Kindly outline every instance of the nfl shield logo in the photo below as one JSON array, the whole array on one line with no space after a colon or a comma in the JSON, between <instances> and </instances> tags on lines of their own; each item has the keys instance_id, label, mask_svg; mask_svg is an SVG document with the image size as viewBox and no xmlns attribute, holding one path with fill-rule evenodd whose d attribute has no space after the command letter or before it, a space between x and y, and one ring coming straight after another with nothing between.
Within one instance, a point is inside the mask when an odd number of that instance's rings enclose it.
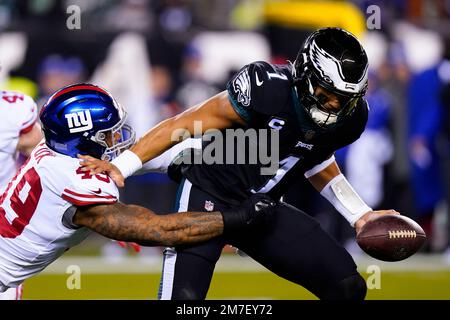
<instances>
[{"instance_id":1,"label":"nfl shield logo","mask_svg":"<svg viewBox=\"0 0 450 320\"><path fill-rule=\"evenodd\" d=\"M206 200L205 203L204 207L206 211L213 211L214 207L214 203L211 201Z\"/></svg>"}]
</instances>

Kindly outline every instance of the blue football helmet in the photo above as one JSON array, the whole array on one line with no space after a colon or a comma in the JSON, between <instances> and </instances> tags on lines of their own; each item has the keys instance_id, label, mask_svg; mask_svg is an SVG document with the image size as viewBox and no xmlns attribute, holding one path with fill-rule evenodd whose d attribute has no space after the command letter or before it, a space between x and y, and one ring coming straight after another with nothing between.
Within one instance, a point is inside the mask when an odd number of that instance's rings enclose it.
<instances>
[{"instance_id":1,"label":"blue football helmet","mask_svg":"<svg viewBox=\"0 0 450 320\"><path fill-rule=\"evenodd\" d=\"M77 158L77 154L88 155L104 160L111 160L130 147L135 142L135 132L131 127L125 124L126 118L126 113L107 91L97 86L90 84L76 84L62 88L52 95L40 111L40 118L47 146L58 153Z\"/></svg>"}]
</instances>

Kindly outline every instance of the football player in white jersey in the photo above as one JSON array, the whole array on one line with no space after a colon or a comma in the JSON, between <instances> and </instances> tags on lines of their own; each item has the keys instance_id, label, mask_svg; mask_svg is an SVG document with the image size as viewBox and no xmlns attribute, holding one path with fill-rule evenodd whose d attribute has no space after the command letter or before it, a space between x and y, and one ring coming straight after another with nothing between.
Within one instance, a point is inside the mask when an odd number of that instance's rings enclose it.
<instances>
[{"instance_id":1,"label":"football player in white jersey","mask_svg":"<svg viewBox=\"0 0 450 320\"><path fill-rule=\"evenodd\" d=\"M33 151L28 160L9 183L5 191L0 197L0 292L19 286L26 279L37 274L71 247L81 242L93 231L116 240L134 242L145 245L158 245L170 246L203 241L227 232L261 223L271 211L274 204L267 196L258 195L236 207L218 212L189 212L165 215L156 215L151 211L140 206L123 204L118 201L119 193L113 181L105 174L92 174L81 170L77 154L87 154L100 159L112 159L134 143L134 131L125 124L126 113L105 90L91 84L79 84L64 88L55 93L41 109L40 118L45 139Z\"/></svg>"},{"instance_id":2,"label":"football player in white jersey","mask_svg":"<svg viewBox=\"0 0 450 320\"><path fill-rule=\"evenodd\" d=\"M20 152L27 157L42 138L41 128L37 120L37 106L31 97L14 91L0 91L0 118L2 121L0 128L0 194L4 191L8 182L15 174L17 170L16 164L17 158Z\"/></svg>"},{"instance_id":3,"label":"football player in white jersey","mask_svg":"<svg viewBox=\"0 0 450 320\"><path fill-rule=\"evenodd\" d=\"M41 128L37 121L37 107L32 98L19 92L9 91L0 91L0 119L2 119L2 124L0 127L0 195L5 190L9 181L15 174L18 168L17 161L19 153L27 157L42 138ZM12 288L3 293L0 293L0 300L20 299L22 294L22 285L16 288Z\"/></svg>"}]
</instances>

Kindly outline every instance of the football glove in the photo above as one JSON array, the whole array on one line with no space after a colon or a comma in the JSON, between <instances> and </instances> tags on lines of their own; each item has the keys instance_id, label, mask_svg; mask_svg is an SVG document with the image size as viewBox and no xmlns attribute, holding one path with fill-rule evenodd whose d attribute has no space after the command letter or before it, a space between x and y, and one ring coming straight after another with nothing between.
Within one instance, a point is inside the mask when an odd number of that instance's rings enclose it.
<instances>
[{"instance_id":1,"label":"football glove","mask_svg":"<svg viewBox=\"0 0 450 320\"><path fill-rule=\"evenodd\" d=\"M274 211L274 208L277 203L268 196L264 194L254 194L239 205L228 210L223 210L221 211L224 223L224 234L245 228L262 224L270 218Z\"/></svg>"}]
</instances>

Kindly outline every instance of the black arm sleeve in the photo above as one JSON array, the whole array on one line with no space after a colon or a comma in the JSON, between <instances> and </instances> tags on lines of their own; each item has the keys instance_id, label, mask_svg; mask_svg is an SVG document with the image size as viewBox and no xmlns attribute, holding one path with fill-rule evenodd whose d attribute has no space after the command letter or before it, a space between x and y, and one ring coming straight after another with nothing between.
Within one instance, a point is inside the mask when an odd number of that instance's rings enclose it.
<instances>
[{"instance_id":1,"label":"black arm sleeve","mask_svg":"<svg viewBox=\"0 0 450 320\"><path fill-rule=\"evenodd\" d=\"M64 213L62 217L62 223L66 228L71 229L78 229L82 226L79 226L73 223L73 218L77 210L77 207L75 206L70 206Z\"/></svg>"}]
</instances>

